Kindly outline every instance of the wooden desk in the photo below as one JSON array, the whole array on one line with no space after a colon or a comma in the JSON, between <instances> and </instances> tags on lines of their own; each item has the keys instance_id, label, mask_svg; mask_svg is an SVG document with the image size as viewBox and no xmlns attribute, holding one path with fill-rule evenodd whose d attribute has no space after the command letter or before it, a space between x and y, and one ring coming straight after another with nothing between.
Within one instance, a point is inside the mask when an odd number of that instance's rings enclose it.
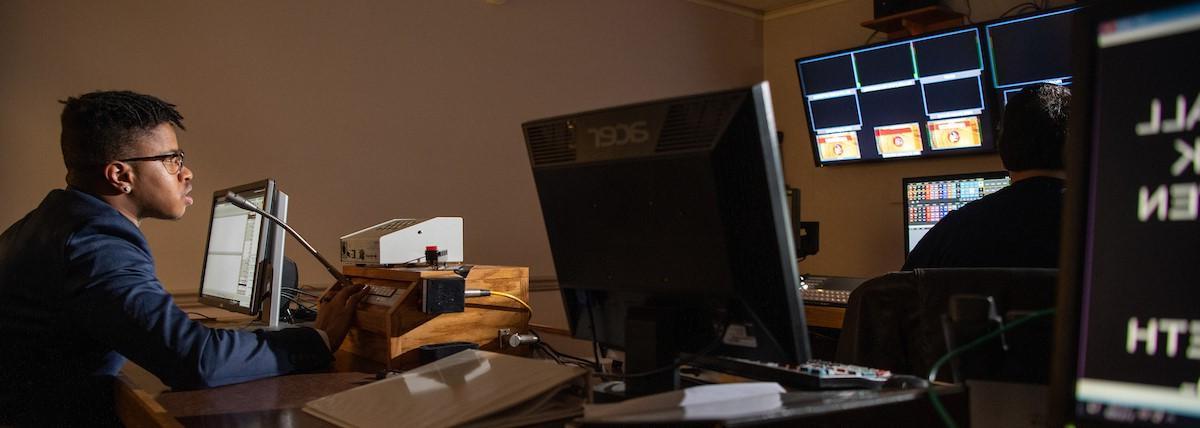
<instances>
[{"instance_id":1,"label":"wooden desk","mask_svg":"<svg viewBox=\"0 0 1200 428\"><path fill-rule=\"evenodd\" d=\"M804 309L807 327L821 327L841 330L843 324L846 308L845 307L816 305L805 304Z\"/></svg>"},{"instance_id":2,"label":"wooden desk","mask_svg":"<svg viewBox=\"0 0 1200 428\"><path fill-rule=\"evenodd\" d=\"M225 426L266 426L327 427L332 425L301 410L305 402L374 381L374 374L356 372L335 372L284 376L205 390L163 393L157 400L184 426L220 427ZM793 426L802 422L808 426L873 426L897 424L908 426L937 426L941 423L922 390L869 391L863 390L842 391L793 391L782 395L783 406L770 411L723 421L696 421L699 426ZM943 403L957 421L967 421L966 394L957 386L939 386Z\"/></svg>"},{"instance_id":3,"label":"wooden desk","mask_svg":"<svg viewBox=\"0 0 1200 428\"><path fill-rule=\"evenodd\" d=\"M276 426L327 427L331 425L302 411L304 404L310 401L368 383L376 380L376 373L384 368L383 364L340 350L336 355L332 372L299 374L268 378L250 382L202 390L167 392L158 395L157 400L169 413L185 426Z\"/></svg>"}]
</instances>

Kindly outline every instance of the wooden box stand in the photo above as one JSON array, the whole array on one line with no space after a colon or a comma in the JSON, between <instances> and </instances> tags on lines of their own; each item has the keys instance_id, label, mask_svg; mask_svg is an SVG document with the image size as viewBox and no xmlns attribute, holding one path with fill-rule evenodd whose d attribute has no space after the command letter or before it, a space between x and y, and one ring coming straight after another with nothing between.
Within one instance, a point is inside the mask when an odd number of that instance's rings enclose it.
<instances>
[{"instance_id":1,"label":"wooden box stand","mask_svg":"<svg viewBox=\"0 0 1200 428\"><path fill-rule=\"evenodd\" d=\"M416 348L424 345L458 341L476 343L487 349L495 349L499 329L527 330L530 314L520 303L502 296L468 298L465 302L465 312L431 315L421 312L421 283L423 279L435 278L458 277L452 270L432 270L428 268L388 268L344 266L342 271L356 284L365 284L371 289L356 313L356 321L340 349L385 364L390 369L411 366L417 361ZM466 289L483 289L504 292L528 301L528 268L478 265L472 268L466 279Z\"/></svg>"}]
</instances>

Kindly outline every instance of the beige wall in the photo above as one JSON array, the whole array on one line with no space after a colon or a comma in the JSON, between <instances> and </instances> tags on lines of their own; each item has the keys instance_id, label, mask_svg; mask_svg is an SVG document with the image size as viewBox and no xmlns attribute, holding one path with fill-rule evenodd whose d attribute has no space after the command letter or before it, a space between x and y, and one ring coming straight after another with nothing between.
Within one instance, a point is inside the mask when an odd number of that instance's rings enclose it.
<instances>
[{"instance_id":1,"label":"beige wall","mask_svg":"<svg viewBox=\"0 0 1200 428\"><path fill-rule=\"evenodd\" d=\"M273 176L291 196L290 222L327 256L336 257L340 235L393 217L465 216L467 257L472 262L531 266L533 277L553 276L553 268L520 127L523 121L617 104L752 84L762 79L762 26L755 20L680 0L563 1L555 0L510 0L498 7L479 0L438 1L258 1L254 2L0 1L0 196L0 225L6 227L36 205L49 189L63 186L64 171L58 146L58 99L97 89L129 89L155 94L179 105L189 130L180 136L195 178L196 205L179 222L149 221L143 227L158 261L159 276L171 292L193 292L198 288L211 193L216 189ZM327 282L326 273L292 241L288 252L300 263L302 283ZM536 298L539 307L558 305L557 295ZM546 316L560 323L553 307Z\"/></svg>"},{"instance_id":2,"label":"beige wall","mask_svg":"<svg viewBox=\"0 0 1200 428\"><path fill-rule=\"evenodd\" d=\"M131 89L159 95L179 105L189 128L180 138L194 172L197 203L179 222L150 221L143 223L166 287L176 293L196 291L212 190L273 176L292 197L291 223L327 256L336 256L337 236L392 217L465 216L468 259L475 262L531 266L533 277L554 276L519 124L531 119L630 102L749 84L762 79L771 81L778 127L787 135L783 152L788 184L802 189L803 218L822 222L822 252L801 263L802 272L866 277L897 269L902 263L900 184L901 177L1000 169L996 155L816 168L813 164L793 59L861 45L870 32L857 24L872 17L871 0L815 1L813 9L763 22L681 0L560 1L510 0L497 7L480 0L450 0L433 2L319 1L264 2L0 1L0 158L0 225L7 227L35 205L49 189L62 186L63 169L57 145L59 99L95 89ZM540 310L535 322L564 326L557 292L540 292L531 297ZM302 283L328 282L319 266L289 241L290 254L301 264ZM991 19L1019 1L974 1L975 20Z\"/></svg>"},{"instance_id":3,"label":"beige wall","mask_svg":"<svg viewBox=\"0 0 1200 428\"><path fill-rule=\"evenodd\" d=\"M900 187L903 177L945 174L1003 169L998 155L989 155L934 159L908 160L815 168L805 118L806 114L794 65L795 59L837 50L861 46L872 33L858 24L873 19L872 0L846 0L838 2L813 2L830 5L800 13L767 20L763 26L765 79L771 82L778 129L785 134L783 155L788 184L801 189L802 219L821 222L821 248L819 253L800 263L800 271L815 274L869 277L899 269L903 263L904 243ZM972 2L976 22L995 18L1019 1L976 1ZM965 10L962 2L952 3L956 10Z\"/></svg>"}]
</instances>

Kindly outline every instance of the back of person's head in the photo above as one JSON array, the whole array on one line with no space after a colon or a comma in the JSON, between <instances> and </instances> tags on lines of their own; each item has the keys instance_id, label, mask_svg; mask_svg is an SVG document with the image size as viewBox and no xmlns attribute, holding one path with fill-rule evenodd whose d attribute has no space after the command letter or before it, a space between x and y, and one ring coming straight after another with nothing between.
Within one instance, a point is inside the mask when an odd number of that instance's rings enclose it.
<instances>
[{"instance_id":1,"label":"back of person's head","mask_svg":"<svg viewBox=\"0 0 1200 428\"><path fill-rule=\"evenodd\" d=\"M1066 87L1049 84L1039 84L1024 89L1010 98L1004 112L998 144L1000 154L1005 168L1010 171L1021 171L1038 169L1059 170L1063 168L1063 150L1067 134L1068 118L1070 107L1070 92Z\"/></svg>"},{"instance_id":2,"label":"back of person's head","mask_svg":"<svg viewBox=\"0 0 1200 428\"><path fill-rule=\"evenodd\" d=\"M179 129L185 129L182 123L182 117L173 105L158 98L129 91L97 91L59 101L65 105L61 115L62 132L60 142L64 162L69 174L68 181L73 181L71 177L86 169L102 166L111 161L135 156L136 142L161 124L168 123Z\"/></svg>"}]
</instances>

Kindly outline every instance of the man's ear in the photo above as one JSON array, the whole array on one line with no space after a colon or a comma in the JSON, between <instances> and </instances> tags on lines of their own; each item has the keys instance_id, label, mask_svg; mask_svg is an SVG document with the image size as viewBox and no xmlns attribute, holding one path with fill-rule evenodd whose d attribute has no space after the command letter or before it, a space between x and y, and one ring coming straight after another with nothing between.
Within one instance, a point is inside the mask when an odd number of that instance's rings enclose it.
<instances>
[{"instance_id":1,"label":"man's ear","mask_svg":"<svg viewBox=\"0 0 1200 428\"><path fill-rule=\"evenodd\" d=\"M135 174L130 164L118 161L114 161L107 164L104 169L104 173L105 183L110 190L119 193L128 193L132 189L134 176Z\"/></svg>"}]
</instances>

